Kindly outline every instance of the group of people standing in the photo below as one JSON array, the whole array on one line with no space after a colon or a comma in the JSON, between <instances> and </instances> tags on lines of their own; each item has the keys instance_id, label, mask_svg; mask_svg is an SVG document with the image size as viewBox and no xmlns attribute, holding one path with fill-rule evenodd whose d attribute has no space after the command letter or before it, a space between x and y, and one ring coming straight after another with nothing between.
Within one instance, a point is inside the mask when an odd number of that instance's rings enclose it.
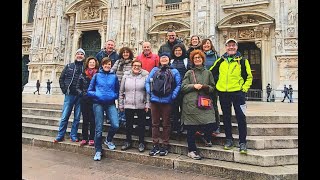
<instances>
[{"instance_id":1,"label":"group of people standing","mask_svg":"<svg viewBox=\"0 0 320 180\"><path fill-rule=\"evenodd\" d=\"M120 150L126 150L132 148L133 123L138 124L137 131L139 138L138 151L142 152L146 149L144 140L146 120L146 116L151 116L153 146L149 153L150 157L159 154L163 157L169 153L170 145L170 133L175 130L178 135L187 130L188 157L195 159L202 159L196 146L195 139L197 133L203 134L204 146L212 147L212 136L220 133L220 117L217 104L219 98L222 112L226 136L224 149L230 149L234 146L232 134L231 117L231 108L233 104L238 122L240 153L247 153L246 140L247 131L245 114L246 110L245 95L252 83L252 76L249 61L238 52L238 42L234 39L228 39L225 44L226 52L220 57L215 49L211 40L207 39L200 40L199 36L192 36L189 50L177 39L175 31L167 31L167 42L160 47L158 54L152 53L150 42L143 42L142 47L144 51L135 58L132 51L129 47L122 47L117 55L114 40L108 40L104 48L95 57L91 56L84 61L85 51L81 48L76 51L75 61L66 65L61 74L59 81L61 90L65 95L59 131L53 142L63 142L69 118L74 106L74 118L71 129L70 136L71 141L76 142L80 141L77 134L81 112L83 116L82 139L79 144L95 146L95 152L94 160L101 160L102 152L102 135L105 112L111 125L104 143L111 151L117 147L113 142L113 138L119 128L120 122L125 117L126 125L126 139ZM211 102L209 108L199 108L197 104L199 96L208 96ZM244 79L243 74L242 69L246 70ZM159 130L162 123L162 132ZM246 67L241 67L242 63Z\"/></svg>"}]
</instances>

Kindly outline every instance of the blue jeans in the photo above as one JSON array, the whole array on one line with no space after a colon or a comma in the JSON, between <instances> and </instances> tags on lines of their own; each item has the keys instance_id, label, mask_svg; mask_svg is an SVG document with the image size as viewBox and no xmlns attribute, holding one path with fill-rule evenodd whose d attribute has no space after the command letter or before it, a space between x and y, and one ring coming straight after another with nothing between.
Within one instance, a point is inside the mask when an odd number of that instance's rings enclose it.
<instances>
[{"instance_id":1,"label":"blue jeans","mask_svg":"<svg viewBox=\"0 0 320 180\"><path fill-rule=\"evenodd\" d=\"M95 143L95 148L96 152L102 152L102 134L104 118L104 111L106 111L107 116L108 114L108 119L110 120L111 126L108 133L107 137L107 141L110 142L111 142L119 127L119 123L118 114L115 104L105 105L94 103L93 106L93 110L95 118L95 126L96 124L95 131L95 135L94 139Z\"/></svg>"},{"instance_id":2,"label":"blue jeans","mask_svg":"<svg viewBox=\"0 0 320 180\"><path fill-rule=\"evenodd\" d=\"M235 112L238 125L239 139L239 144L242 143L246 143L247 129L246 117L244 112L242 112L246 110L245 95L245 93L241 91L236 91L238 92L219 92L219 98L222 111L223 115L223 120L226 137L226 139L230 139L233 140L232 134L231 113L231 109L232 105L233 105Z\"/></svg>"},{"instance_id":3,"label":"blue jeans","mask_svg":"<svg viewBox=\"0 0 320 180\"><path fill-rule=\"evenodd\" d=\"M63 108L62 111L62 115L59 126L58 134L56 138L58 140L60 140L65 137L64 136L66 132L67 127L69 118L71 114L72 110L73 106L74 108L74 119L72 125L70 136L70 137L74 142L77 138L78 140L77 133L80 119L81 111L80 104L80 100L79 96L71 95L65 95Z\"/></svg>"}]
</instances>

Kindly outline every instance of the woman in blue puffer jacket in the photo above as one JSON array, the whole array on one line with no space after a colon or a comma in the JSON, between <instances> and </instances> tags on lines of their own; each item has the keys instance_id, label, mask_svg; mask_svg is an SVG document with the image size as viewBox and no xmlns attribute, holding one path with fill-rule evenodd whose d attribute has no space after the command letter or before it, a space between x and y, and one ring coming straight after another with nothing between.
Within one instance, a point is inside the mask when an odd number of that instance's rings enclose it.
<instances>
[{"instance_id":1,"label":"woman in blue puffer jacket","mask_svg":"<svg viewBox=\"0 0 320 180\"><path fill-rule=\"evenodd\" d=\"M90 82L87 95L88 97L92 98L93 102L93 108L95 119L96 128L95 129L95 136L94 140L95 142L95 147L96 153L93 160L97 161L101 160L102 152L102 135L104 115L105 110L111 123L111 128L110 128L106 139L104 143L106 144L109 149L113 150L116 148L112 140L115 134L119 127L119 122L118 115L115 103L115 101L119 96L119 84L117 76L112 72L110 72L111 68L111 59L107 57L103 58L101 63L102 69L98 70L100 72L95 74Z\"/></svg>"}]
</instances>

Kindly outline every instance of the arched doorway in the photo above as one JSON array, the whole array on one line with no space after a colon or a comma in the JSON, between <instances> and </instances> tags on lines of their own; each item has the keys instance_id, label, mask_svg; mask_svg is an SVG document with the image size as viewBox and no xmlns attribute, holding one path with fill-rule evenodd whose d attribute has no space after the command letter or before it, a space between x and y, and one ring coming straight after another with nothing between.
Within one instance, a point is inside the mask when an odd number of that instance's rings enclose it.
<instances>
[{"instance_id":1,"label":"arched doorway","mask_svg":"<svg viewBox=\"0 0 320 180\"><path fill-rule=\"evenodd\" d=\"M238 51L242 54L243 58L247 59L249 60L253 78L252 84L248 93L248 100L261 100L262 96L262 83L261 64L261 51L256 45L254 42L239 42Z\"/></svg>"},{"instance_id":2,"label":"arched doorway","mask_svg":"<svg viewBox=\"0 0 320 180\"><path fill-rule=\"evenodd\" d=\"M98 31L96 30L92 30L94 31L84 31L82 37L80 41L80 47L84 49L86 54L86 57L92 56L96 57L95 56L101 49L101 37Z\"/></svg>"},{"instance_id":3,"label":"arched doorway","mask_svg":"<svg viewBox=\"0 0 320 180\"><path fill-rule=\"evenodd\" d=\"M28 79L29 75L28 65L26 65L30 62L29 58L29 55L24 55L22 58L22 91L24 86L24 85L28 83Z\"/></svg>"}]
</instances>

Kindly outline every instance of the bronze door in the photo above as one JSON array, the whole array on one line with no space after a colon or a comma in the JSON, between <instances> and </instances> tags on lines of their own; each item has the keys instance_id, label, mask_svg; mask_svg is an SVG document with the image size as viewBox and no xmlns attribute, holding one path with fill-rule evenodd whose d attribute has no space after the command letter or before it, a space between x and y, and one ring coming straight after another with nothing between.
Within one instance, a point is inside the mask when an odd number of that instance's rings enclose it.
<instances>
[{"instance_id":1,"label":"bronze door","mask_svg":"<svg viewBox=\"0 0 320 180\"><path fill-rule=\"evenodd\" d=\"M97 53L101 50L101 37L98 31L96 30L94 31L87 31L83 32L82 38L80 42L80 46L79 47L83 48L86 54L85 57L93 56L95 57Z\"/></svg>"},{"instance_id":2,"label":"bronze door","mask_svg":"<svg viewBox=\"0 0 320 180\"><path fill-rule=\"evenodd\" d=\"M244 43L239 43L238 47L238 51L242 54L243 58L248 59L250 63L252 73L253 77L252 85L251 86L248 93L248 100L261 100L262 96L262 84L261 65L261 50L256 46L254 42L246 42Z\"/></svg>"}]
</instances>

